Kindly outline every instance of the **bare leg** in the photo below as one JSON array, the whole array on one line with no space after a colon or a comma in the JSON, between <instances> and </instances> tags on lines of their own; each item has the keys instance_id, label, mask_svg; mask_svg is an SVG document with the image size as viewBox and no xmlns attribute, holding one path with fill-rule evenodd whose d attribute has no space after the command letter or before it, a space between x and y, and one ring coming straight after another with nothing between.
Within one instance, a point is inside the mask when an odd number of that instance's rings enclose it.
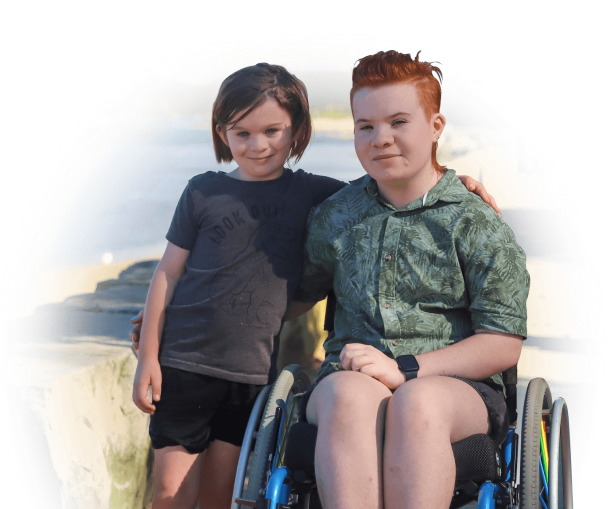
<instances>
[{"instance_id":1,"label":"bare leg","mask_svg":"<svg viewBox=\"0 0 614 509\"><path fill-rule=\"evenodd\" d=\"M477 392L463 381L443 376L432 376L412 380L395 391L388 407L386 422L386 442L384 456L384 480L385 504L387 508L430 509L447 509L450 504L454 486L456 468L451 446L452 443L477 433L486 433L488 429L488 418L485 404Z\"/></svg>"},{"instance_id":2,"label":"bare leg","mask_svg":"<svg viewBox=\"0 0 614 509\"><path fill-rule=\"evenodd\" d=\"M237 465L241 448L226 442L215 440L209 445L208 449L204 452L201 467L201 472L200 491L198 499L199 509L230 509L232 502L232 496Z\"/></svg>"},{"instance_id":3,"label":"bare leg","mask_svg":"<svg viewBox=\"0 0 614 509\"><path fill-rule=\"evenodd\" d=\"M201 455L188 453L181 445L154 450L154 497L152 509L194 509L198 498L200 477Z\"/></svg>"},{"instance_id":4,"label":"bare leg","mask_svg":"<svg viewBox=\"0 0 614 509\"><path fill-rule=\"evenodd\" d=\"M319 426L315 455L315 466L318 488L324 508L329 509L383 508L382 471L383 439L387 401L391 395L390 390L377 380L361 373L343 371L329 376L318 385L311 396L307 409L308 421Z\"/></svg>"}]
</instances>

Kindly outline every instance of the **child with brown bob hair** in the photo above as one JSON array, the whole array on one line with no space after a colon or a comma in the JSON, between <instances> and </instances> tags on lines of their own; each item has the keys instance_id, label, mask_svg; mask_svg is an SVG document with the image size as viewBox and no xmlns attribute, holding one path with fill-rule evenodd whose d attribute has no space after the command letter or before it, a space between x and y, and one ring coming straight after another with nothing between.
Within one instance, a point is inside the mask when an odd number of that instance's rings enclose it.
<instances>
[{"instance_id":1,"label":"child with brown bob hair","mask_svg":"<svg viewBox=\"0 0 614 509\"><path fill-rule=\"evenodd\" d=\"M237 71L223 81L213 107L212 132L217 162L234 160L238 168L228 173L211 171L191 178L181 197L167 235L168 245L152 279L142 320L142 332L138 326L130 333L137 349L140 334L140 351L132 398L139 409L151 415L150 434L155 456L154 509L172 507L229 508L231 501L234 478L242 440L253 403L262 387L276 378L276 354L284 313L299 281L306 220L310 210L345 186L341 181L284 167L289 159L300 160L311 138L311 123L307 93L303 83L281 66L260 63ZM491 198L470 178L467 185L476 186L486 199ZM148 387L152 387L152 403L148 399Z\"/></svg>"}]
</instances>

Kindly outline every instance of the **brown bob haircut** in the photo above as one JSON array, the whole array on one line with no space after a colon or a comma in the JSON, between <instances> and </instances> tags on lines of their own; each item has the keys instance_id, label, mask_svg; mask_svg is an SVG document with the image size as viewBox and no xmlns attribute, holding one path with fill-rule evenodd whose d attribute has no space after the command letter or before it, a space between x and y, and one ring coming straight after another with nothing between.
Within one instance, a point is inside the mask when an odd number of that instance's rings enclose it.
<instances>
[{"instance_id":1,"label":"brown bob haircut","mask_svg":"<svg viewBox=\"0 0 614 509\"><path fill-rule=\"evenodd\" d=\"M224 129L235 124L263 103L269 97L275 99L280 106L289 113L292 123L292 134L294 139L290 153L289 159L294 158L298 162L310 142L312 129L307 92L304 83L290 73L282 66L261 63L238 70L223 81L213 106L212 119L212 129L213 143L217 162L229 162L233 160L231 151L217 132L216 127L219 126ZM236 118L237 114L244 111L240 117Z\"/></svg>"},{"instance_id":2,"label":"brown bob haircut","mask_svg":"<svg viewBox=\"0 0 614 509\"><path fill-rule=\"evenodd\" d=\"M413 84L417 90L419 102L425 113L427 119L440 112L442 73L440 69L428 62L419 61L420 50L413 59L410 55L392 51L381 52L361 58L353 70L350 98L351 103L356 92L364 88L374 88L385 85L405 82ZM439 172L444 170L446 166L440 166L436 159L437 141L432 146L431 160L434 167Z\"/></svg>"}]
</instances>

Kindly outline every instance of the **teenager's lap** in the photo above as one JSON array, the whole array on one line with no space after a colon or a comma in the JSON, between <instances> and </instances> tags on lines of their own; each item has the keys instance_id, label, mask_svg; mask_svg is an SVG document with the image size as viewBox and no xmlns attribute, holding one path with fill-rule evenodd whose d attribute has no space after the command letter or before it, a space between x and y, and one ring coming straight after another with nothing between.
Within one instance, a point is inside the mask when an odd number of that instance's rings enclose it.
<instances>
[{"instance_id":1,"label":"teenager's lap","mask_svg":"<svg viewBox=\"0 0 614 509\"><path fill-rule=\"evenodd\" d=\"M190 454L203 453L214 439L237 446L241 445L252 407L259 392L263 386L239 383L168 367L162 365L162 384L161 401L155 402L156 410L150 421L150 434L154 450L180 446Z\"/></svg>"},{"instance_id":2,"label":"teenager's lap","mask_svg":"<svg viewBox=\"0 0 614 509\"><path fill-rule=\"evenodd\" d=\"M406 431L415 432L437 432L449 437L449 441L453 443L476 433L486 433L489 429L488 413L484 402L478 393L473 387L461 380L445 376L430 376L412 380L399 387L395 392L388 407L387 418L387 436L395 429L402 438Z\"/></svg>"},{"instance_id":3,"label":"teenager's lap","mask_svg":"<svg viewBox=\"0 0 614 509\"><path fill-rule=\"evenodd\" d=\"M329 412L335 412L342 408L346 411L367 412L377 406L378 402L389 398L388 411L393 408L396 416L400 408L415 409L422 405L421 414L425 416L424 409L428 408L433 418L447 420L453 425L457 422L462 429L471 429L475 433L488 433L494 438L498 439L506 433L508 421L504 395L483 382L473 381L458 377L434 376L415 379L405 383L393 393L377 380L357 372L339 371L319 379L306 393L303 403L303 417L313 424L318 424L319 414L324 415ZM466 437L450 436L458 440Z\"/></svg>"}]
</instances>

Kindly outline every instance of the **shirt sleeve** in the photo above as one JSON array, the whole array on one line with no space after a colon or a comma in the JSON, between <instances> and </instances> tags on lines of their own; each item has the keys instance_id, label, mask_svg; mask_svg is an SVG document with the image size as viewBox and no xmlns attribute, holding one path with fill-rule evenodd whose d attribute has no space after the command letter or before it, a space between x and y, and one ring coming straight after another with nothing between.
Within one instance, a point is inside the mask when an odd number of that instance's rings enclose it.
<instances>
[{"instance_id":1,"label":"shirt sleeve","mask_svg":"<svg viewBox=\"0 0 614 509\"><path fill-rule=\"evenodd\" d=\"M181 196L177 205L166 239L177 246L187 250L192 250L195 244L198 233L198 225L194 216L194 202L192 192L191 183L188 183Z\"/></svg>"},{"instance_id":2,"label":"shirt sleeve","mask_svg":"<svg viewBox=\"0 0 614 509\"><path fill-rule=\"evenodd\" d=\"M484 329L519 335L526 339L527 333L527 316L526 301L528 296L530 280L526 265L526 257L524 252L516 242L512 230L502 221L500 225L465 263L465 278L469 297L472 326L473 330Z\"/></svg>"},{"instance_id":3,"label":"shirt sleeve","mask_svg":"<svg viewBox=\"0 0 614 509\"><path fill-rule=\"evenodd\" d=\"M325 215L316 208L311 211L308 219L306 240L304 249L302 273L297 289L292 299L302 302L317 302L326 298L333 286L334 272L334 257L332 244Z\"/></svg>"}]
</instances>

